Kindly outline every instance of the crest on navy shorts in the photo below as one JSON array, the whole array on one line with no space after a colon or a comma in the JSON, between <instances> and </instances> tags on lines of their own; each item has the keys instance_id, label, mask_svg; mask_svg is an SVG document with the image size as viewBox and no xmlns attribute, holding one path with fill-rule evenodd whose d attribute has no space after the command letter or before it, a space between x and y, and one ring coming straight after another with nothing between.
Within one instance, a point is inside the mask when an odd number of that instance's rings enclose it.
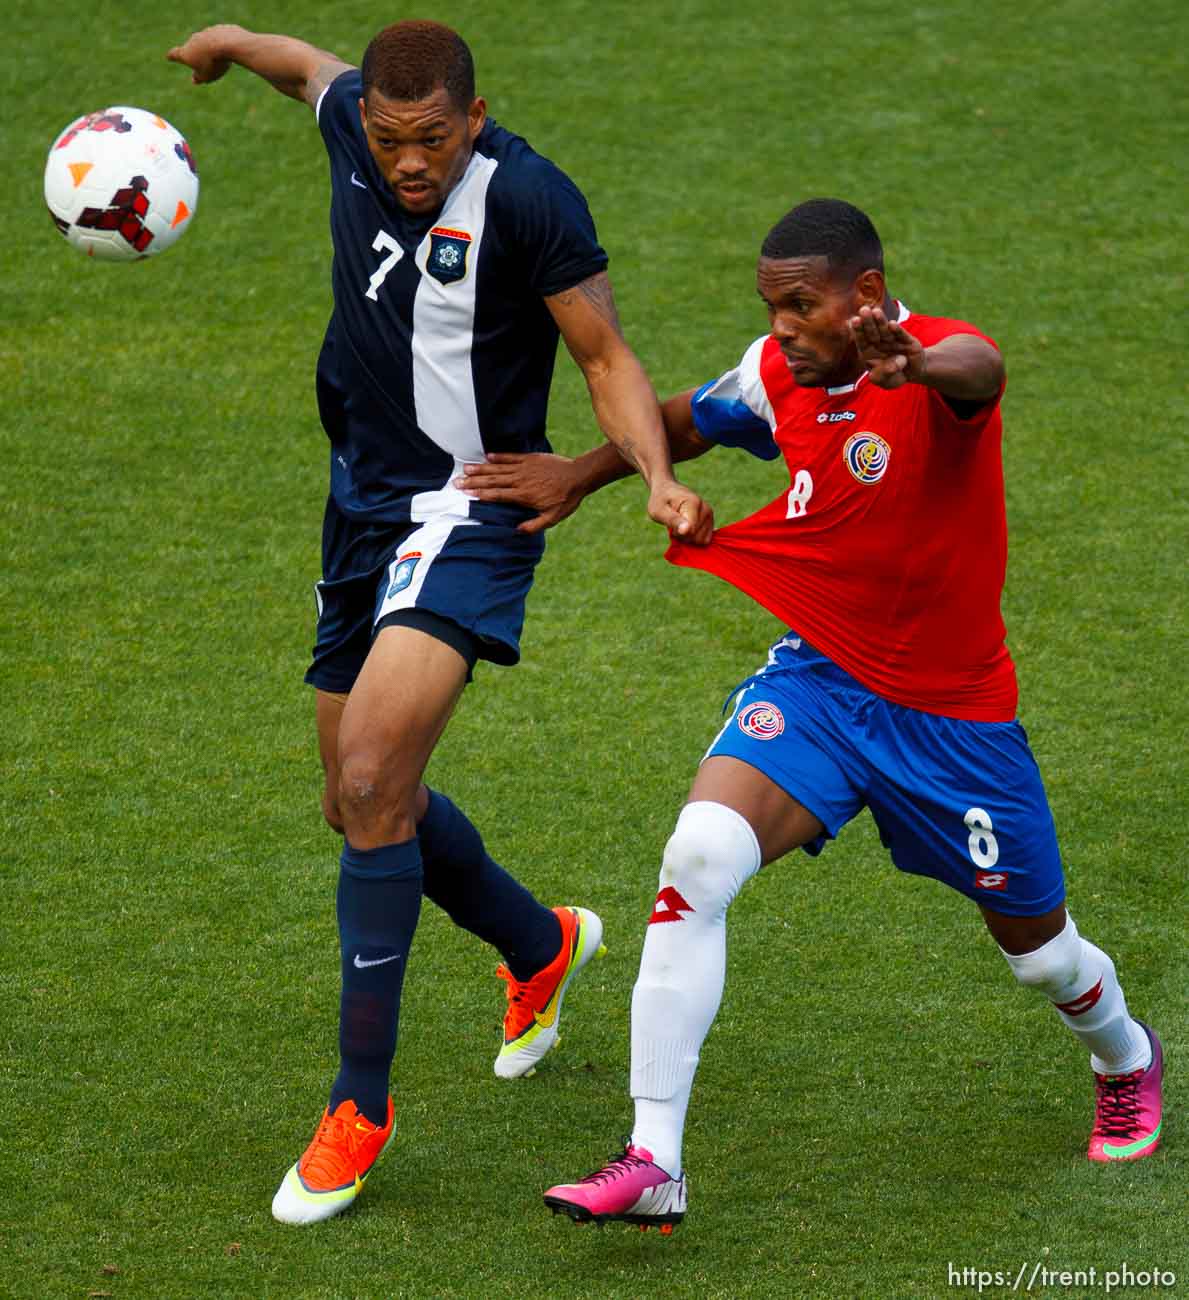
<instances>
[{"instance_id":1,"label":"crest on navy shorts","mask_svg":"<svg viewBox=\"0 0 1189 1300\"><path fill-rule=\"evenodd\" d=\"M421 557L421 552L411 552L399 557L394 566L385 599L390 599L410 585L416 567Z\"/></svg>"},{"instance_id":2,"label":"crest on navy shorts","mask_svg":"<svg viewBox=\"0 0 1189 1300\"><path fill-rule=\"evenodd\" d=\"M848 468L855 479L866 484L878 482L886 472L890 456L890 448L884 440L871 432L860 432L851 436L844 445L843 456Z\"/></svg>"},{"instance_id":3,"label":"crest on navy shorts","mask_svg":"<svg viewBox=\"0 0 1189 1300\"><path fill-rule=\"evenodd\" d=\"M781 711L773 704L761 701L749 705L739 712L736 720L740 729L750 736L762 740L772 740L783 732L785 724Z\"/></svg>"},{"instance_id":4,"label":"crest on navy shorts","mask_svg":"<svg viewBox=\"0 0 1189 1300\"><path fill-rule=\"evenodd\" d=\"M434 227L430 232L430 245L426 266L428 273L440 282L446 284L463 279L467 272L467 258L472 238L467 232L443 227Z\"/></svg>"}]
</instances>

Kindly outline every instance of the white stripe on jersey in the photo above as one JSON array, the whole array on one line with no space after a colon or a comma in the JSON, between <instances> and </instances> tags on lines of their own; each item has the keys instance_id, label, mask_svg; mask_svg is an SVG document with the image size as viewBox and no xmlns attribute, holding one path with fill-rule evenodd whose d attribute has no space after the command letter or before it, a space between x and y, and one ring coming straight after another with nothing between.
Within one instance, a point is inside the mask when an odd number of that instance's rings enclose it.
<instances>
[{"instance_id":1,"label":"white stripe on jersey","mask_svg":"<svg viewBox=\"0 0 1189 1300\"><path fill-rule=\"evenodd\" d=\"M738 366L722 375L706 393L703 397L727 401L741 401L759 418L765 420L774 432L776 425L775 415L760 375L760 363L762 350L768 336L764 335L754 341L746 351Z\"/></svg>"},{"instance_id":2,"label":"white stripe on jersey","mask_svg":"<svg viewBox=\"0 0 1189 1300\"><path fill-rule=\"evenodd\" d=\"M461 477L467 463L483 462L482 454L468 462L457 458L445 483L441 488L415 494L410 501L410 522L421 523L443 516L453 515L457 521L477 524L478 520L467 520L472 498L454 485L454 479Z\"/></svg>"},{"instance_id":3,"label":"white stripe on jersey","mask_svg":"<svg viewBox=\"0 0 1189 1300\"><path fill-rule=\"evenodd\" d=\"M412 342L414 401L418 427L435 443L457 460L476 462L484 458L471 363L478 264L485 224L487 188L498 165L495 160L474 152L459 184L451 192L434 226L462 231L470 236L465 277L443 285L426 271L432 242L432 231L424 238L413 256L422 276L414 299Z\"/></svg>"}]
</instances>

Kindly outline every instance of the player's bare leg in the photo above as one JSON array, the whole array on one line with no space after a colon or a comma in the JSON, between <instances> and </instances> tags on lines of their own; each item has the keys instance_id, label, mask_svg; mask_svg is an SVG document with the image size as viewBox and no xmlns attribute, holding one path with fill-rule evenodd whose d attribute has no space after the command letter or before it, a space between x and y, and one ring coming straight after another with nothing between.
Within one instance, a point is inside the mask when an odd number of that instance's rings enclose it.
<instances>
[{"instance_id":1,"label":"player's bare leg","mask_svg":"<svg viewBox=\"0 0 1189 1300\"><path fill-rule=\"evenodd\" d=\"M337 903L342 959L342 998L340 1014L340 1071L331 1092L330 1111L349 1097L372 1122L380 1122L387 1097L388 1074L395 1048L398 1008L406 961L420 909L423 870L416 832L416 804L421 775L466 683L467 663L458 650L423 631L405 626L380 630L342 712L338 730L338 811L345 831Z\"/></svg>"},{"instance_id":2,"label":"player's bare leg","mask_svg":"<svg viewBox=\"0 0 1189 1300\"><path fill-rule=\"evenodd\" d=\"M339 810L348 842L359 851L415 838L416 796L424 768L453 711L466 682L467 664L459 651L428 634L412 627L394 626L380 630L344 708L338 728Z\"/></svg>"},{"instance_id":3,"label":"player's bare leg","mask_svg":"<svg viewBox=\"0 0 1189 1300\"><path fill-rule=\"evenodd\" d=\"M476 828L447 796L419 782L413 800L422 860L424 896L442 908L457 925L498 949L503 959L496 972L505 983L506 1005L503 1042L493 1068L498 1078L511 1079L532 1075L538 1062L558 1043L562 1003L573 980L593 958L604 955L601 918L587 908L568 906L547 909L523 886L490 857ZM322 804L327 822L342 834L344 828L339 808L339 729L348 696L319 691L317 701L319 748L326 779Z\"/></svg>"},{"instance_id":4,"label":"player's bare leg","mask_svg":"<svg viewBox=\"0 0 1189 1300\"><path fill-rule=\"evenodd\" d=\"M1081 937L1063 905L1036 917L1007 916L982 907L983 918L1019 982L1041 991L1054 1005L1063 1022L1090 1051L1096 1091L1096 1114L1087 1155L1092 1160L1102 1162L1139 1159L1153 1154L1159 1145L1162 1122L1162 1053L1160 1041L1148 1027L1130 1016L1113 963L1108 955Z\"/></svg>"},{"instance_id":5,"label":"player's bare leg","mask_svg":"<svg viewBox=\"0 0 1189 1300\"><path fill-rule=\"evenodd\" d=\"M731 756L714 756L702 763L664 855L657 898L650 919L632 1002L631 1092L636 1106L633 1133L622 1154L578 1183L551 1187L545 1194L546 1205L581 1222L620 1220L670 1230L685 1215L687 1192L681 1156L684 1121L702 1043L717 1013L725 978L726 910L744 882L762 866L822 834L822 823L759 770Z\"/></svg>"},{"instance_id":6,"label":"player's bare leg","mask_svg":"<svg viewBox=\"0 0 1189 1300\"><path fill-rule=\"evenodd\" d=\"M348 694L316 690L316 725L320 759L324 774L324 785L322 799L323 816L332 829L341 835L344 828L339 810L338 791L338 733Z\"/></svg>"},{"instance_id":7,"label":"player's bare leg","mask_svg":"<svg viewBox=\"0 0 1189 1300\"><path fill-rule=\"evenodd\" d=\"M686 802L707 801L722 804L742 816L751 827L759 843L764 866L819 836L824 828L819 820L778 785L750 764L728 756L717 755L704 760L696 774Z\"/></svg>"},{"instance_id":8,"label":"player's bare leg","mask_svg":"<svg viewBox=\"0 0 1189 1300\"><path fill-rule=\"evenodd\" d=\"M387 1093L405 965L420 909L423 870L415 830L416 798L422 772L466 682L467 664L460 652L421 631L395 626L381 630L334 727L339 702L332 697L319 698L320 746L329 775L337 759L338 801L326 810L340 821L345 835L338 889L338 915L341 950L340 1067L326 1111L307 1150L286 1175L273 1201L273 1216L288 1223L311 1223L338 1213L351 1204L393 1135L393 1105ZM337 755L326 753L328 739L337 729Z\"/></svg>"}]
</instances>

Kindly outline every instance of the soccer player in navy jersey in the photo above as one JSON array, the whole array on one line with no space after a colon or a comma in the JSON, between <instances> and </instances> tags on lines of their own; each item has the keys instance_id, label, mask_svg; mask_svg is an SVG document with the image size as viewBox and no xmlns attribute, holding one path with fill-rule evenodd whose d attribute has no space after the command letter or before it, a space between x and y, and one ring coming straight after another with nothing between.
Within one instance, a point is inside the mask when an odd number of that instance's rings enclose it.
<instances>
[{"instance_id":1,"label":"soccer player in navy jersey","mask_svg":"<svg viewBox=\"0 0 1189 1300\"><path fill-rule=\"evenodd\" d=\"M493 121L475 90L472 55L459 34L435 22L400 22L378 33L357 68L300 40L222 25L198 32L167 56L192 68L195 83L215 82L237 63L313 109L330 161L334 307L317 366L317 402L330 445L330 491L325 511L316 646L306 680L315 686L326 820L345 837L336 899L341 951L340 1068L314 1139L285 1177L272 1203L275 1217L290 1224L322 1220L348 1207L393 1134L394 1107L388 1092L404 969L423 894L503 954L508 1006L495 1074L511 1079L529 1072L556 1041L562 998L570 981L601 948L598 915L579 907L547 908L489 857L475 828L448 798L422 784L423 770L478 660L516 663L525 602L544 540L518 527L533 513L519 506L476 502L455 485L463 467L490 452L547 452L546 407L559 334L585 375L597 421L616 448L645 477L651 518L695 543L709 540L713 517L698 497L675 481L658 404L647 377L619 331L604 254L583 195L558 168Z\"/></svg>"},{"instance_id":2,"label":"soccer player in navy jersey","mask_svg":"<svg viewBox=\"0 0 1189 1300\"><path fill-rule=\"evenodd\" d=\"M866 805L898 869L937 878L975 903L1017 980L1042 992L1090 1054L1097 1102L1087 1156L1102 1163L1149 1157L1160 1141L1162 1056L1159 1038L1129 1014L1111 958L1081 936L1067 912L1060 854L1045 792L1016 711L1016 682L999 608L1007 558L999 409L1006 373L997 345L967 322L917 314L888 294L880 239L866 214L839 200L812 200L793 209L769 231L757 266L757 286L770 322L732 370L665 403L664 415L677 461L725 444L786 465L789 485L758 514L718 531L706 548L673 542L668 557L676 564L706 569L751 595L790 629L770 648L766 663L737 689L730 718L709 747L667 846L632 1001L631 1086L636 1122L623 1155L581 1181L549 1188L545 1204L580 1221L622 1220L669 1229L685 1214L687 1192L681 1153L685 1114L699 1054L724 990L726 909L750 875L798 847L816 855ZM600 449L577 459L504 457L468 471L465 482L482 500L523 500L538 510L534 527L556 522L596 488L630 471Z\"/></svg>"}]
</instances>

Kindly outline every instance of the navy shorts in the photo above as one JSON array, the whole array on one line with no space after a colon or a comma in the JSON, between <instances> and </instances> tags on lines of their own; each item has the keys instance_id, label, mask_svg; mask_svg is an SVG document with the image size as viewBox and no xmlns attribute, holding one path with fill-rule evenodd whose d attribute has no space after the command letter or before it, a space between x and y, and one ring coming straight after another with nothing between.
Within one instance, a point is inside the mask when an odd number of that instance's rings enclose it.
<instances>
[{"instance_id":1,"label":"navy shorts","mask_svg":"<svg viewBox=\"0 0 1189 1300\"><path fill-rule=\"evenodd\" d=\"M318 613L316 642L305 682L328 692L347 693L352 688L370 648L377 624L395 612L418 610L441 616L471 636L477 656L505 666L518 662L526 598L545 545L543 535L517 533L515 524L527 515L509 513L508 520L477 519L445 511L424 522L401 524L356 523L343 515L329 499L323 529L323 578L314 586Z\"/></svg>"},{"instance_id":2,"label":"navy shorts","mask_svg":"<svg viewBox=\"0 0 1189 1300\"><path fill-rule=\"evenodd\" d=\"M767 666L743 684L735 697L732 715L705 755L738 758L761 771L822 821L826 833L804 847L813 855L865 806L870 808L882 840L899 870L937 879L993 911L1024 916L1043 914L1064 901L1064 881L1055 829L1040 775L1021 724L953 719L894 704L872 693L831 661L791 633L772 647Z\"/></svg>"}]
</instances>

